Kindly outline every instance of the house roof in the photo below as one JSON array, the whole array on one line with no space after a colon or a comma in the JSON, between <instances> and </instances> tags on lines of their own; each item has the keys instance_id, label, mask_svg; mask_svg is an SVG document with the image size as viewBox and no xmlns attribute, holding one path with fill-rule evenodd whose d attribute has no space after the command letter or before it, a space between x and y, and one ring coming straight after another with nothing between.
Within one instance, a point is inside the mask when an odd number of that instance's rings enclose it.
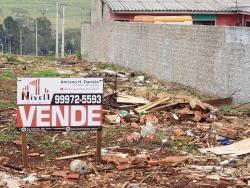
<instances>
[{"instance_id":1,"label":"house roof","mask_svg":"<svg viewBox=\"0 0 250 188\"><path fill-rule=\"evenodd\" d=\"M224 12L241 11L245 11L250 12L250 0L104 0L108 5L113 12L169 12L185 12L189 11L196 12Z\"/></svg>"}]
</instances>

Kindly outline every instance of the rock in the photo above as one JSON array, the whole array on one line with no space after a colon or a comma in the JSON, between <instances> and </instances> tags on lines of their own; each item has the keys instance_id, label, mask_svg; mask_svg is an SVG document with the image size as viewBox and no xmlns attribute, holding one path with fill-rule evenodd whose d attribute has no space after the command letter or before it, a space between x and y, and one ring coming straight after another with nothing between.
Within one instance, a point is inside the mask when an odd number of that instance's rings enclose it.
<instances>
[{"instance_id":1,"label":"rock","mask_svg":"<svg viewBox=\"0 0 250 188\"><path fill-rule=\"evenodd\" d=\"M176 129L174 129L173 134L176 138L177 136L177 138L185 135L185 132L182 130L178 128Z\"/></svg>"},{"instance_id":2,"label":"rock","mask_svg":"<svg viewBox=\"0 0 250 188\"><path fill-rule=\"evenodd\" d=\"M221 127L218 132L218 134L224 137L230 138L231 139L235 139L238 135L238 131L230 128Z\"/></svg>"},{"instance_id":3,"label":"rock","mask_svg":"<svg viewBox=\"0 0 250 188\"><path fill-rule=\"evenodd\" d=\"M152 122L152 123L156 124L160 121L159 120L155 115L151 114L149 114L141 116L140 121L141 124L146 124L150 122Z\"/></svg>"},{"instance_id":4,"label":"rock","mask_svg":"<svg viewBox=\"0 0 250 188\"><path fill-rule=\"evenodd\" d=\"M147 135L143 138L143 142L144 144L148 143L148 144L152 143L156 141L156 135L154 134L149 134L151 135Z\"/></svg>"},{"instance_id":5,"label":"rock","mask_svg":"<svg viewBox=\"0 0 250 188\"><path fill-rule=\"evenodd\" d=\"M111 124L116 124L120 123L121 119L122 118L118 115L106 115L105 118L106 121Z\"/></svg>"},{"instance_id":6,"label":"rock","mask_svg":"<svg viewBox=\"0 0 250 188\"><path fill-rule=\"evenodd\" d=\"M137 123L133 122L132 121L131 126L132 128L136 129L140 129L140 127Z\"/></svg>"},{"instance_id":7,"label":"rock","mask_svg":"<svg viewBox=\"0 0 250 188\"><path fill-rule=\"evenodd\" d=\"M138 96L142 97L146 99L148 98L149 94L149 92L150 88L146 87L137 87L134 92L135 95Z\"/></svg>"},{"instance_id":8,"label":"rock","mask_svg":"<svg viewBox=\"0 0 250 188\"><path fill-rule=\"evenodd\" d=\"M33 182L38 180L37 176L35 175L37 174L31 174L22 180L25 182Z\"/></svg>"},{"instance_id":9,"label":"rock","mask_svg":"<svg viewBox=\"0 0 250 188\"><path fill-rule=\"evenodd\" d=\"M243 136L250 136L250 128L248 129L243 132Z\"/></svg>"},{"instance_id":10,"label":"rock","mask_svg":"<svg viewBox=\"0 0 250 188\"><path fill-rule=\"evenodd\" d=\"M54 171L52 174L52 176L59 177L61 177L66 178L68 174L70 171L68 170L56 170L58 171Z\"/></svg>"},{"instance_id":11,"label":"rock","mask_svg":"<svg viewBox=\"0 0 250 188\"><path fill-rule=\"evenodd\" d=\"M80 174L73 173L69 173L67 176L68 179L72 179L79 180L80 178Z\"/></svg>"},{"instance_id":12,"label":"rock","mask_svg":"<svg viewBox=\"0 0 250 188\"><path fill-rule=\"evenodd\" d=\"M195 111L194 114L194 121L196 122L200 122L202 119L202 113L199 111Z\"/></svg>"},{"instance_id":13,"label":"rock","mask_svg":"<svg viewBox=\"0 0 250 188\"><path fill-rule=\"evenodd\" d=\"M127 140L130 144L131 143L135 141L138 141L140 138L141 137L139 133L135 132L127 136Z\"/></svg>"},{"instance_id":14,"label":"rock","mask_svg":"<svg viewBox=\"0 0 250 188\"><path fill-rule=\"evenodd\" d=\"M217 182L220 178L220 176L216 174L212 174L214 175L207 175L206 178L212 180L217 180Z\"/></svg>"},{"instance_id":15,"label":"rock","mask_svg":"<svg viewBox=\"0 0 250 188\"><path fill-rule=\"evenodd\" d=\"M80 174L84 174L87 173L88 169L88 166L86 162L82 161L77 159L78 160L73 160L70 164L70 169L72 172L76 172Z\"/></svg>"}]
</instances>

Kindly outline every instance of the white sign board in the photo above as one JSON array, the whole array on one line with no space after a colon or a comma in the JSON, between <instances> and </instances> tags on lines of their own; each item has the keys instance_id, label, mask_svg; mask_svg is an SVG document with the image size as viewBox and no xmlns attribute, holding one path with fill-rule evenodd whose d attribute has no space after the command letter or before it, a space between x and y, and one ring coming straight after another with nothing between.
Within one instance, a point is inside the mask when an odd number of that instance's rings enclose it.
<instances>
[{"instance_id":1,"label":"white sign board","mask_svg":"<svg viewBox=\"0 0 250 188\"><path fill-rule=\"evenodd\" d=\"M27 132L36 131L65 131L88 130L100 130L102 122L102 113L103 91L103 78L19 78L17 84L17 103L18 107L17 114L17 127L19 131Z\"/></svg>"}]
</instances>

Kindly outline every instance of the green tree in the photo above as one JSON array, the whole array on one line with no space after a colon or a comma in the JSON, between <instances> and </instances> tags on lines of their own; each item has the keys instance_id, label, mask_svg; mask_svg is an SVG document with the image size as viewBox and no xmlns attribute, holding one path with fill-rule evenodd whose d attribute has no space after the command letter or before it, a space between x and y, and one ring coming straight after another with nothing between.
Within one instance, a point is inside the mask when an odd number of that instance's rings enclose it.
<instances>
[{"instance_id":1,"label":"green tree","mask_svg":"<svg viewBox=\"0 0 250 188\"><path fill-rule=\"evenodd\" d=\"M6 18L5 17L3 24L4 22L4 26L7 38L8 38L8 44L11 44L11 48L13 53L17 53L19 49L19 30L18 23L10 16Z\"/></svg>"},{"instance_id":2,"label":"green tree","mask_svg":"<svg viewBox=\"0 0 250 188\"><path fill-rule=\"evenodd\" d=\"M0 24L0 47L3 48L1 47L5 48L5 34L6 36L5 31L3 25L4 24Z\"/></svg>"}]
</instances>

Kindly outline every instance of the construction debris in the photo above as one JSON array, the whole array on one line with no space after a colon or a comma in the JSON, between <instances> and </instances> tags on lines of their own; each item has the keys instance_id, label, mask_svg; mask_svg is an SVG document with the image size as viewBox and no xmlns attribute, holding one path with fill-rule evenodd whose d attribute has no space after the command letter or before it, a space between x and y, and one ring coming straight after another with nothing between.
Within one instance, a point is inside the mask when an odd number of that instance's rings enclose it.
<instances>
[{"instance_id":1,"label":"construction debris","mask_svg":"<svg viewBox=\"0 0 250 188\"><path fill-rule=\"evenodd\" d=\"M219 147L207 148L203 148L198 150L203 153L210 152L211 152L217 155L228 155L237 156L246 154L250 153L250 138L248 138L230 145L226 146Z\"/></svg>"},{"instance_id":2,"label":"construction debris","mask_svg":"<svg viewBox=\"0 0 250 188\"><path fill-rule=\"evenodd\" d=\"M102 77L105 82L104 86L102 144L102 163L95 163L96 132L79 132L32 134L28 135L30 140L29 147L30 173L35 174L29 178L37 177L37 181L28 181L26 186L33 187L176 187L247 187L250 181L249 159L250 147L250 125L249 110L234 108L232 98L214 98L175 84L157 80L141 73L130 72L117 66L114 70L111 64L91 63L79 60L76 56L70 56L58 62L39 60L38 64L35 58L28 63L24 58L22 65L4 64L4 69L0 68L0 74L7 69L20 76L29 76L29 73L39 70L53 70L57 75L75 77ZM16 100L16 79L0 79L0 143L1 151L0 164L0 174L5 173L14 178L18 176L20 185L24 184L23 179L29 177L29 173L23 172L20 150L21 140L16 133L12 123L16 118L16 107L9 104ZM5 178L0 177L0 186L6 184Z\"/></svg>"}]
</instances>

